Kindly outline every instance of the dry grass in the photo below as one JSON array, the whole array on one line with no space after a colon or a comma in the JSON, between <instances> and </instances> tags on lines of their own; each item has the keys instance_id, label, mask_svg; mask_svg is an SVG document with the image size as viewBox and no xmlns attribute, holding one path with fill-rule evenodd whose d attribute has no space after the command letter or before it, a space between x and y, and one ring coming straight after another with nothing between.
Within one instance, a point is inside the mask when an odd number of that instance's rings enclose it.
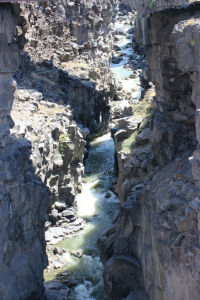
<instances>
[{"instance_id":1,"label":"dry grass","mask_svg":"<svg viewBox=\"0 0 200 300\"><path fill-rule=\"evenodd\" d=\"M56 115L58 113L65 113L65 111L64 107L59 106L53 107L49 107L45 105L41 104L39 104L39 110L44 113L48 116L51 116L49 117Z\"/></svg>"},{"instance_id":2,"label":"dry grass","mask_svg":"<svg viewBox=\"0 0 200 300\"><path fill-rule=\"evenodd\" d=\"M71 70L69 69L74 69L78 68L82 69L80 68L84 69L88 69L88 64L85 62L81 62L74 60L72 61L71 61L63 63L63 65L65 68Z\"/></svg>"},{"instance_id":3,"label":"dry grass","mask_svg":"<svg viewBox=\"0 0 200 300\"><path fill-rule=\"evenodd\" d=\"M195 41L194 40L190 40L190 45L193 47L195 47Z\"/></svg>"},{"instance_id":4,"label":"dry grass","mask_svg":"<svg viewBox=\"0 0 200 300\"><path fill-rule=\"evenodd\" d=\"M153 6L155 1L155 0L150 0L148 5L149 5L150 10Z\"/></svg>"},{"instance_id":5,"label":"dry grass","mask_svg":"<svg viewBox=\"0 0 200 300\"><path fill-rule=\"evenodd\" d=\"M155 96L155 92L154 88L152 88L146 91L142 101L141 101L138 103L133 105L134 118L135 117L143 117L145 118L151 116L153 108L153 97Z\"/></svg>"}]
</instances>

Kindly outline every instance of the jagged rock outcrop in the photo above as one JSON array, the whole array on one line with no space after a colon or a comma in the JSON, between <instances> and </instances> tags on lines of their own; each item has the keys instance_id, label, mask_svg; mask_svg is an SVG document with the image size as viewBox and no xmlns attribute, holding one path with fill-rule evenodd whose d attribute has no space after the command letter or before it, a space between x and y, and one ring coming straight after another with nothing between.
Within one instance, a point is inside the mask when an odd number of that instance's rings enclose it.
<instances>
[{"instance_id":1,"label":"jagged rock outcrop","mask_svg":"<svg viewBox=\"0 0 200 300\"><path fill-rule=\"evenodd\" d=\"M190 149L194 149L197 142L195 136L195 132L194 127L196 122L197 140L198 138L198 87L197 70L198 68L197 39L199 12L199 5L192 5L178 10L168 10L152 15L148 21L147 28L148 35L147 44L149 48L147 53L152 75L150 79L154 82L156 89L156 100L155 104L156 110L152 124L153 128L151 138L153 149L158 161L159 165L165 164L167 160L172 159L179 153L184 151L186 146ZM193 157L194 175L198 181L198 151L196 151ZM163 127L161 136L158 130ZM163 128L168 125L168 129ZM162 37L159 36L162 31Z\"/></svg>"},{"instance_id":2,"label":"jagged rock outcrop","mask_svg":"<svg viewBox=\"0 0 200 300\"><path fill-rule=\"evenodd\" d=\"M85 149L85 142L78 126L73 121L72 113L69 107L42 100L43 98L41 93L30 90L17 89L16 96L12 111L12 117L15 122L15 126L12 132L13 135L31 141L32 147L31 159L35 168L35 172L49 188L51 193L48 212L50 221L46 223L48 229L49 226L61 226L65 233L65 235L74 233L82 227L82 221L77 223L76 216L75 196L81 189L81 177L84 171L83 160ZM54 237L48 234L47 240L52 242Z\"/></svg>"},{"instance_id":3,"label":"jagged rock outcrop","mask_svg":"<svg viewBox=\"0 0 200 300\"><path fill-rule=\"evenodd\" d=\"M112 97L114 89L112 78L109 71L109 64L111 56L112 42L111 20L115 13L114 1L49 1L41 3L17 4L0 6L2 50L0 62L2 66L1 75L2 108L1 113L2 126L1 131L1 191L2 197L0 205L1 223L1 257L0 296L1 300L34 299L44 299L43 270L47 263L45 251L44 232L44 222L46 218L46 208L49 203L49 208L51 225L62 226L58 231L58 226L53 233L49 230L46 236L47 241L52 241L52 237L62 238L64 234L73 233L83 225L76 218L76 208L74 204L75 193L80 189L85 142L83 139L105 130L109 120L109 101ZM13 99L12 80L14 72L16 81L13 85L15 92L15 101L12 114L16 124L9 138L9 128L14 126L10 116ZM55 287L46 285L48 298L55 296ZM18 27L15 35L16 47L11 43L16 23ZM67 296L68 289L56 286L62 290L58 294ZM20 50L20 67L17 73L18 54L17 45ZM45 186L49 186L50 194Z\"/></svg>"},{"instance_id":4,"label":"jagged rock outcrop","mask_svg":"<svg viewBox=\"0 0 200 300\"><path fill-rule=\"evenodd\" d=\"M43 270L47 264L45 249L44 234L44 225L49 194L48 190L41 181L39 177L35 175L30 157L31 143L25 139L17 139L9 136L9 129L14 126L10 114L14 98L12 84L14 71L15 73L17 69L19 60L19 54L16 46L13 42L13 37L17 20L13 12L11 4L0 3L0 24L1 30L0 41L1 45L0 66L0 111L1 119L0 134L1 138L0 147L0 238L0 265L1 269L0 280L0 299L5 300L30 299L44 299L43 276Z\"/></svg>"},{"instance_id":5,"label":"jagged rock outcrop","mask_svg":"<svg viewBox=\"0 0 200 300\"><path fill-rule=\"evenodd\" d=\"M140 274L144 278L143 292L149 300L183 299L198 298L200 291L197 283L200 277L198 264L199 258L199 205L200 201L199 178L200 173L199 162L199 70L199 6L197 1L133 1L134 7L139 11L139 17L143 17L143 41L146 46L147 56L151 72L151 80L155 85L156 96L154 98L152 116L147 122L139 124L137 129L131 128L128 121L126 127L132 129L127 135L124 129L115 133L115 143L119 150L118 157L122 157L119 166L120 182L118 189L122 204L119 212L114 221L113 225L99 240L99 246L102 251L102 259L106 265L104 275L108 299L115 299L115 283L117 277L122 287L126 285L126 257L136 258L138 262L138 269L132 274ZM132 288L126 289L127 295L118 298L137 299L136 290L141 289L138 285L133 284ZM128 154L123 154L123 142L132 135L132 148ZM124 273L118 276L118 263L117 259L119 255L124 257ZM107 271L112 260L112 271Z\"/></svg>"}]
</instances>

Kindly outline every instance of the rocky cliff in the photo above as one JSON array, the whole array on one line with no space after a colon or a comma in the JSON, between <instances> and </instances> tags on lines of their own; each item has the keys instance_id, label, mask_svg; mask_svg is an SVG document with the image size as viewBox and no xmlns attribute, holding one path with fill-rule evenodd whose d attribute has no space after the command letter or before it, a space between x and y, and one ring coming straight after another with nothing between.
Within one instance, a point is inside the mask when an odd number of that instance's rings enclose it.
<instances>
[{"instance_id":1,"label":"rocky cliff","mask_svg":"<svg viewBox=\"0 0 200 300\"><path fill-rule=\"evenodd\" d=\"M43 284L43 270L47 263L44 239L44 224L46 216L46 210L49 197L49 193L46 187L42 183L40 178L35 174L30 157L31 143L27 140L22 138L18 139L9 136L9 129L14 125L10 115L14 97L12 83L13 79L13 75L16 71L19 61L19 55L18 50L13 41L13 37L17 20L13 12L11 5L0 3L0 24L1 30L0 41L1 45L0 72L1 81L0 86L0 109L1 119L0 134L1 138L0 147L0 231L1 238L0 243L0 249L1 253L0 260L1 271L0 280L0 298L6 300L29 299L40 299L44 297Z\"/></svg>"},{"instance_id":2,"label":"rocky cliff","mask_svg":"<svg viewBox=\"0 0 200 300\"><path fill-rule=\"evenodd\" d=\"M9 5L0 4L1 45L0 70L1 83L0 88L1 123L0 130L0 177L1 253L0 298L4 300L29 299L44 299L43 270L47 264L44 239L44 224L48 205L49 218L47 225L46 241L53 243L69 234L74 233L82 227L82 222L76 216L75 194L80 190L86 139L106 130L109 120L109 102L115 91L109 69L112 45L112 31L110 25L115 14L116 1L81 1L77 0ZM117 155L119 174L116 189L121 201L121 207L114 219L113 224L100 238L98 243L105 268L104 275L106 300L166 300L199 299L199 242L200 176L199 85L199 46L200 10L199 1L128 1L122 3L138 10L137 28L139 32L137 40L145 45L148 62L142 78L148 89L142 93L142 101L134 103L126 118L117 117L113 134ZM12 112L15 127L10 115L15 92L15 99ZM51 291L55 298L55 285L51 283ZM59 284L59 289L66 295L66 291Z\"/></svg>"},{"instance_id":3,"label":"rocky cliff","mask_svg":"<svg viewBox=\"0 0 200 300\"><path fill-rule=\"evenodd\" d=\"M109 120L109 101L113 97L114 89L112 77L109 70L112 45L112 33L110 25L115 14L115 1L49 1L41 3L5 4L0 4L1 42L0 74L1 78L0 92L1 118L0 136L1 196L0 206L1 222L1 254L0 263L2 272L0 278L0 298L4 300L31 299L44 299L43 276L43 271L47 264L44 237L44 223L47 218L47 205L48 207L49 219L45 226L60 226L60 230L50 228L46 235L46 240L52 243L54 238L60 239L65 235L74 233L82 227L82 222L76 216L75 196L81 188L81 176L83 172L83 160L85 152L86 139L106 130ZM12 126L11 137L8 132ZM16 79L13 83L13 74ZM11 118L11 109L14 123Z\"/></svg>"},{"instance_id":4,"label":"rocky cliff","mask_svg":"<svg viewBox=\"0 0 200 300\"><path fill-rule=\"evenodd\" d=\"M20 67L15 76L17 87L12 115L15 122L15 127L12 131L14 136L23 137L31 141L32 145L32 159L37 174L50 189L51 197L49 204L49 220L46 224L47 228L51 226L59 226L60 230L51 228L46 235L46 240L52 243L66 235L74 233L83 227L81 220L76 218L76 209L75 196L81 189L81 177L84 170L83 163L86 141L92 136L105 131L108 125L110 112L109 103L114 94L114 83L109 68L112 49L112 31L111 24L115 14L115 1L103 1L98 2L92 1L48 1L44 3L19 4L15 5L15 11L18 17L18 22L16 38L20 52Z\"/></svg>"},{"instance_id":5,"label":"rocky cliff","mask_svg":"<svg viewBox=\"0 0 200 300\"><path fill-rule=\"evenodd\" d=\"M198 93L199 87L198 71L199 63L199 6L197 1L133 1L133 5L138 10L142 31L142 39L146 47L148 63L150 67L149 76L155 87L156 95L153 99L153 104L148 115L137 122L123 125L124 130L118 130L114 136L118 157L119 174L118 183L118 192L122 202L120 210L114 221L113 226L99 239L99 246L102 251L102 259L105 264L104 277L108 299L169 299L186 300L191 298L198 299L200 293L198 282L200 274L198 265L199 257L199 207L200 203L199 178L199 97ZM127 152L127 145L130 146Z\"/></svg>"},{"instance_id":6,"label":"rocky cliff","mask_svg":"<svg viewBox=\"0 0 200 300\"><path fill-rule=\"evenodd\" d=\"M21 57L22 62L20 75L33 78L35 88L39 87L47 99L52 98L52 101L70 105L74 115L76 122L80 123L89 128L92 134L105 130L109 121L109 101L113 95L113 82L109 67L113 40L111 26L113 17L115 16L116 4L115 0L110 1L102 0L97 2L91 1L50 1L43 3L20 5L19 9L18 38L19 44L24 50Z\"/></svg>"}]
</instances>

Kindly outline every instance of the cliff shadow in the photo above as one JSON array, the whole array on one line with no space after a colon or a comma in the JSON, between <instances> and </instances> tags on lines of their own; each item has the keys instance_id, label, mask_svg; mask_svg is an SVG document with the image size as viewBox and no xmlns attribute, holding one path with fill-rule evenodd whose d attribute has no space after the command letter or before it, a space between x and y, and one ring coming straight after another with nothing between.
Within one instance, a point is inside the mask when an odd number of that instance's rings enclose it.
<instances>
[{"instance_id":1,"label":"cliff shadow","mask_svg":"<svg viewBox=\"0 0 200 300\"><path fill-rule=\"evenodd\" d=\"M73 113L74 120L79 124L90 129L91 136L92 135L103 132L107 129L110 117L109 99L111 98L111 92L109 92L105 89L101 90L97 90L95 82L87 78L71 75L66 71L55 66L54 65L52 60L44 60L35 64L31 59L28 54L24 52L21 61L22 62L18 71L15 75L16 80L18 85L18 89L31 90L41 93L40 100L52 103L54 103L70 107Z\"/></svg>"},{"instance_id":2,"label":"cliff shadow","mask_svg":"<svg viewBox=\"0 0 200 300\"><path fill-rule=\"evenodd\" d=\"M34 299L44 299L44 289L42 285L43 275L43 270L47 265L47 259L45 249L45 245L44 230L47 213L47 209L50 193L48 188L42 183L41 179L36 173L31 158L31 144L27 139L21 138L16 138L11 135L9 144L4 149L0 148L1 166L1 179L3 184L1 187L1 203L0 207L1 221L1 245L2 249L1 264L2 276L0 280L2 288L0 294L2 300L4 297L3 290L6 287L7 299L18 297ZM32 281L31 285L27 283L24 287L24 278L28 278ZM9 276L9 283L5 285L5 276Z\"/></svg>"}]
</instances>

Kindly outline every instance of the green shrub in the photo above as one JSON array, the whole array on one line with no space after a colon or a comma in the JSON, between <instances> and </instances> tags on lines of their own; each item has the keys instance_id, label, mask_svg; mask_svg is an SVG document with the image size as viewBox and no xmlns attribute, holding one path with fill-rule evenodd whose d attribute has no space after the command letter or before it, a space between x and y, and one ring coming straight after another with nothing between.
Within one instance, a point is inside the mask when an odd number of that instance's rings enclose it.
<instances>
[{"instance_id":1,"label":"green shrub","mask_svg":"<svg viewBox=\"0 0 200 300\"><path fill-rule=\"evenodd\" d=\"M156 0L150 0L148 5L149 5L150 10L152 8L155 1Z\"/></svg>"},{"instance_id":2,"label":"green shrub","mask_svg":"<svg viewBox=\"0 0 200 300\"><path fill-rule=\"evenodd\" d=\"M70 141L70 135L68 134L62 134L61 136L60 134L59 141L59 151L63 159L65 157L66 147L67 149L66 142L68 142Z\"/></svg>"},{"instance_id":3,"label":"green shrub","mask_svg":"<svg viewBox=\"0 0 200 300\"><path fill-rule=\"evenodd\" d=\"M138 133L137 129L136 131L131 134L130 137L122 142L122 151L127 154L130 154L132 149L135 145L136 137Z\"/></svg>"}]
</instances>

